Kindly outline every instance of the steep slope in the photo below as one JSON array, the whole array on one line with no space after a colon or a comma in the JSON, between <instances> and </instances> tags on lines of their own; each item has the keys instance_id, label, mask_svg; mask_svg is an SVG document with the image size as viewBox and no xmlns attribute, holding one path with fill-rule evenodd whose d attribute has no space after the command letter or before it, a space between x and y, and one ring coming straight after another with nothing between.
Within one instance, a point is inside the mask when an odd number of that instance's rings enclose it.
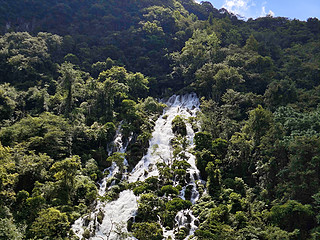
<instances>
[{"instance_id":1,"label":"steep slope","mask_svg":"<svg viewBox=\"0 0 320 240\"><path fill-rule=\"evenodd\" d=\"M198 240L219 239L319 239L320 179L319 166L320 144L319 108L320 100L320 21L314 17L304 21L267 17L242 21L222 9L217 11L208 1L198 4L191 0L98 1L34 0L0 1L0 89L0 239L79 239L73 232L86 238L124 238L151 239L174 238L178 240L190 237Z\"/></svg>"},{"instance_id":2,"label":"steep slope","mask_svg":"<svg viewBox=\"0 0 320 240\"><path fill-rule=\"evenodd\" d=\"M199 107L199 100L194 93L189 95L179 96L173 95L166 103L167 107L156 122L147 153L135 167L131 173L124 173L122 179L118 184L123 184L121 181L127 181L134 186L138 186L152 179L158 179L160 185L172 182L172 185L166 185L175 188L179 186L182 189L180 193L171 194L167 196L159 197L159 201L168 202L178 195L185 200L186 198L194 204L199 198L199 194L196 180L199 180L199 171L196 166L195 162L195 158L190 152L194 146L193 142L194 132L190 123L186 124L186 136L181 140L182 135L175 136L172 129L172 123L174 118L179 116L187 121L191 117L195 117ZM126 235L128 220L134 219L137 215L137 224L145 222L149 222L138 218L143 210L139 195L150 192L149 190L139 192L136 187L133 191L127 190L120 192L118 199L108 203L98 202L96 209L91 215L77 220L73 226L73 230L80 239L83 236L91 236L91 239L105 238L116 239ZM174 220L172 230L168 231L163 226L165 238L171 236L174 240L174 235L178 233L179 229L186 229L186 236L193 235L196 228L194 224L195 219L190 210L177 211ZM172 142L177 141L177 137L181 141L185 142L184 149L177 152L177 146ZM110 182L110 179L116 174L118 168L108 168L112 171L103 182ZM170 169L172 176L168 179L158 167L162 170L164 166ZM161 212L158 212L159 222L164 225L168 224L163 216ZM180 169L176 167L185 163L185 168ZM160 196L164 194L158 188L157 194ZM177 174L178 169L180 171L185 170L184 174ZM116 187L112 183L108 189ZM106 192L102 190L102 198ZM104 183L99 188L105 188ZM151 236L153 233L145 233ZM189 193L185 194L187 188ZM140 233L135 232L134 236Z\"/></svg>"}]
</instances>

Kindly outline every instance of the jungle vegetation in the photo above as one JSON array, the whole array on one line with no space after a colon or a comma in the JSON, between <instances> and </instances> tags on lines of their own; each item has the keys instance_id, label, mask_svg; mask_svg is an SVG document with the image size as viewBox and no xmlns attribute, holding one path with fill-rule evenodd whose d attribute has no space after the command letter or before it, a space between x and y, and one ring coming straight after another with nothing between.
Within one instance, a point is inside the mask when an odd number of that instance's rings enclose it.
<instances>
[{"instance_id":1,"label":"jungle vegetation","mask_svg":"<svg viewBox=\"0 0 320 240\"><path fill-rule=\"evenodd\" d=\"M320 20L311 17L306 21L269 16L245 21L223 9L218 10L208 2L196 3L191 0L110 0L106 1L54 0L0 0L0 239L72 239L71 224L78 218L92 209L97 198L97 183L104 176L103 171L115 161L120 164L124 157L120 154L108 155L119 125L126 142L131 136L126 156L132 169L147 150L155 120L161 115L165 106L156 99L195 91L201 99L201 112L196 118L187 121L197 121L201 124L196 134L194 151L202 178L207 185L198 184L199 192L206 191L195 205L178 197L180 189L172 185L173 177L178 175L180 187L186 184L188 162L180 161L170 167L158 166L161 176L131 185L121 181L120 173L116 186L106 194L104 201L116 199L121 190L131 189L140 197L137 221L127 226L138 239L162 239L162 230L158 222L159 216L164 227L172 228L175 214L182 209L191 208L199 221L196 239L320 239ZM178 117L173 123L176 136L172 146L177 156L184 151L185 119ZM176 239L184 239L186 232L182 230L176 234Z\"/></svg>"}]
</instances>

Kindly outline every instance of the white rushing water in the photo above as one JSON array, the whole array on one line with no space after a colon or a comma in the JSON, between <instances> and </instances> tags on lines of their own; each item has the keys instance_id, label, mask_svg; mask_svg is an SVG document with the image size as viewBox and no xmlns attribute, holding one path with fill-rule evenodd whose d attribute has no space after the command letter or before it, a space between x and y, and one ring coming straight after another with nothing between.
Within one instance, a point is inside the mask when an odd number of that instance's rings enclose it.
<instances>
[{"instance_id":1,"label":"white rushing water","mask_svg":"<svg viewBox=\"0 0 320 240\"><path fill-rule=\"evenodd\" d=\"M166 103L168 107L164 114L166 119L160 117L156 124L151 143L157 146L156 155L148 151L147 158L151 153L151 157L143 162L154 166L156 161L163 161L168 164L172 156L172 150L170 147L170 140L174 138L174 135L172 131L172 120L178 115L182 117L186 120L191 117L195 117L199 109L200 103L195 93L182 96L172 96ZM164 237L167 238L175 239L174 233L183 227L189 229L190 229L189 234L185 239L194 234L197 227L195 223L196 219L190 210L180 210L175 217L175 228L172 230L167 230L163 228ZM192 186L191 196L190 201L194 204L199 198L199 193L196 186L196 181L200 179L200 173L196 166L196 161L195 156L186 151L185 154L188 160L186 161L190 164L190 168L187 171L190 177L188 185ZM188 150L192 149L194 145L193 139L195 134L191 124L185 121L187 130L187 139L190 144ZM181 199L185 199L186 186L184 186L180 194ZM149 149L155 149L151 144ZM156 170L151 173L157 175ZM159 120L159 124L157 124Z\"/></svg>"},{"instance_id":2,"label":"white rushing water","mask_svg":"<svg viewBox=\"0 0 320 240\"><path fill-rule=\"evenodd\" d=\"M190 94L182 96L176 95L169 98L168 102L165 102L168 106L164 113L156 122L150 143L150 145L147 153L132 171L131 175L129 177L129 182L142 181L149 177L158 175L158 171L156 165L157 162L163 162L167 164L170 164L172 157L172 150L170 144L170 140L174 138L174 135L172 131L172 125L171 123L174 118L179 115L187 119L192 116L195 116L197 111L199 110L199 100L195 94ZM191 124L187 124L187 137L189 141L193 144L194 132L191 127ZM192 167L190 170L192 173L196 173L197 169L195 165L195 158L190 157L189 162Z\"/></svg>"},{"instance_id":3,"label":"white rushing water","mask_svg":"<svg viewBox=\"0 0 320 240\"><path fill-rule=\"evenodd\" d=\"M95 240L102 239L106 240L127 239L133 239L129 237L125 237L127 232L127 222L130 218L136 214L137 208L137 198L130 189L125 191L121 192L118 199L114 201L109 202L105 204L101 202L98 203L95 211L85 218L81 218L76 221L72 228L75 233L81 240L84 232L84 228L88 229L92 232L95 232L94 236L92 236L88 239ZM97 217L100 211L103 213L103 219L101 224L98 222ZM87 227L85 227L87 221L90 221Z\"/></svg>"},{"instance_id":4,"label":"white rushing water","mask_svg":"<svg viewBox=\"0 0 320 240\"><path fill-rule=\"evenodd\" d=\"M122 121L116 132L116 136L112 144L107 148L109 148L108 153L109 157L113 152L116 152L125 153L129 142L130 142L131 138L125 143L123 143L122 135L121 131ZM116 175L119 171L119 168L115 162L112 162L112 164L109 168L105 169L104 174L107 170L109 172L108 176L102 179L101 183L99 185L99 190L98 192L99 196L104 196L106 192L106 189L107 181L112 178L116 176ZM124 163L123 161L124 166L128 166L128 163L126 159L124 159Z\"/></svg>"},{"instance_id":5,"label":"white rushing water","mask_svg":"<svg viewBox=\"0 0 320 240\"><path fill-rule=\"evenodd\" d=\"M102 201L98 201L94 211L90 214L75 221L72 227L74 233L81 239L86 229L89 230L91 237L89 239L93 240L102 239L106 240L127 239L131 239L129 238L123 237L127 231L127 226L126 224L130 217L135 215L137 211L137 198L131 190L128 190L121 192L118 199L114 201L106 203ZM102 198L106 193L108 180L116 176L120 169L114 161L111 166L104 171L110 173L101 181L98 193ZM121 131L121 123L117 130L115 139L110 147L109 154L110 156L114 151L122 153L125 153L129 140L128 140L126 144L123 141ZM102 223L98 222L99 215L103 217ZM127 167L128 163L125 158L123 164ZM114 180L109 186L110 189L114 184Z\"/></svg>"},{"instance_id":6,"label":"white rushing water","mask_svg":"<svg viewBox=\"0 0 320 240\"><path fill-rule=\"evenodd\" d=\"M174 137L172 130L172 121L178 114L186 120L190 117L195 117L200 105L199 100L195 94L188 94L181 96L174 95L164 102L168 106L164 111L163 115L156 121L154 129L147 153L138 163L128 176L128 181L131 183L138 181L143 181L147 178L153 176L158 176L159 174L156 164L158 162L162 162L168 165L172 164L172 148L169 143ZM90 240L106 239L114 240L119 239L136 239L126 235L127 221L136 215L138 207L137 201L138 199L131 190L126 190L121 192L118 199L114 201L106 203L98 201L96 208L90 215L79 219L75 222L72 228L76 235L81 239L86 228L92 232ZM175 230L169 231L163 228L165 238L170 237L174 240L174 231L184 226L189 229L189 235L192 235L197 228L195 224L196 219L193 215L191 210L182 210L175 216ZM198 200L199 196L196 186L196 181L199 180L199 171L196 166L195 161L195 156L186 151L187 160L191 167L187 171L190 178L188 185L192 185L191 197L190 201L194 204ZM114 162L111 167L107 169L110 173L100 184L99 195L104 196L107 190L107 181L114 176L118 171L118 167ZM122 137L120 131L118 130L116 138L114 142L119 152L125 152L126 148L122 142ZM189 122L185 121L187 126L187 139L190 144L189 149L193 147L194 132ZM186 188L185 186L180 193L180 197L184 200ZM104 217L100 224L97 219L99 213Z\"/></svg>"}]
</instances>

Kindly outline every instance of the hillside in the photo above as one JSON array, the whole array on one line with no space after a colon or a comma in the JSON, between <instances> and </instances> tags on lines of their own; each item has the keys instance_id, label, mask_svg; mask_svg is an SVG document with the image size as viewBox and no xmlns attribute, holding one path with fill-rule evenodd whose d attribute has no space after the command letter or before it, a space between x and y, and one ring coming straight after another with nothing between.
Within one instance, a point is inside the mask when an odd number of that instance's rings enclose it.
<instances>
[{"instance_id":1,"label":"hillside","mask_svg":"<svg viewBox=\"0 0 320 240\"><path fill-rule=\"evenodd\" d=\"M223 9L218 10L208 2L197 3L192 0L105 0L59 0L0 0L0 239L11 239L149 239L320 239L320 125L320 64L320 20L313 18L303 21L271 16L244 21Z\"/></svg>"}]
</instances>

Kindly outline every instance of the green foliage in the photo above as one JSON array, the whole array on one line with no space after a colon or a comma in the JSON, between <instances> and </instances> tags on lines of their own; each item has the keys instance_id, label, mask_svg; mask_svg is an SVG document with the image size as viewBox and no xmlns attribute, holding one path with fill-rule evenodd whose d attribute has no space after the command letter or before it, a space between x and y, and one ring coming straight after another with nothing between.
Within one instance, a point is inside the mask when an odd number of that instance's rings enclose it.
<instances>
[{"instance_id":1,"label":"green foliage","mask_svg":"<svg viewBox=\"0 0 320 240\"><path fill-rule=\"evenodd\" d=\"M22 151L24 150L19 149L15 149L18 153L15 154L15 158L17 159L17 171L19 174L19 181L17 185L18 189L23 189L31 191L36 180L37 181L44 181L48 180L49 176L50 176L49 169L54 160L45 154L40 154L38 155L33 152L26 153Z\"/></svg>"},{"instance_id":2,"label":"green foliage","mask_svg":"<svg viewBox=\"0 0 320 240\"><path fill-rule=\"evenodd\" d=\"M312 196L314 200L315 209L316 211L319 210L320 206L320 193L316 193L316 194ZM320 219L320 214L318 214L316 217L317 222L319 225ZM317 212L319 213L319 211Z\"/></svg>"},{"instance_id":3,"label":"green foliage","mask_svg":"<svg viewBox=\"0 0 320 240\"><path fill-rule=\"evenodd\" d=\"M265 92L264 96L266 104L271 108L273 108L276 106L284 106L297 100L297 90L294 83L293 83L288 80L282 80L279 82L271 82Z\"/></svg>"},{"instance_id":4,"label":"green foliage","mask_svg":"<svg viewBox=\"0 0 320 240\"><path fill-rule=\"evenodd\" d=\"M179 190L171 185L166 185L162 187L161 190L162 195L171 196L169 195L175 196L179 194Z\"/></svg>"},{"instance_id":5,"label":"green foliage","mask_svg":"<svg viewBox=\"0 0 320 240\"><path fill-rule=\"evenodd\" d=\"M228 144L227 140L219 138L212 140L212 151L215 156L219 159L223 159L225 156L227 152Z\"/></svg>"},{"instance_id":6,"label":"green foliage","mask_svg":"<svg viewBox=\"0 0 320 240\"><path fill-rule=\"evenodd\" d=\"M159 240L163 239L163 236L162 229L159 223L154 222L148 223L150 222L143 222L141 223L134 223L132 227L133 229L133 235L138 239L142 239Z\"/></svg>"},{"instance_id":7,"label":"green foliage","mask_svg":"<svg viewBox=\"0 0 320 240\"><path fill-rule=\"evenodd\" d=\"M219 101L221 97L225 92L228 88L233 89L238 84L243 82L243 76L239 74L236 68L231 67L227 67L222 65L223 66L217 66L217 71L213 78L214 82L214 84L212 87L212 94L213 98L217 101Z\"/></svg>"},{"instance_id":8,"label":"green foliage","mask_svg":"<svg viewBox=\"0 0 320 240\"><path fill-rule=\"evenodd\" d=\"M155 177L149 177L151 178L147 178L144 182L137 182L136 185L137 185L133 190L133 191L135 195L139 195L143 193L151 192L155 192L155 191L159 190L159 180Z\"/></svg>"},{"instance_id":9,"label":"green foliage","mask_svg":"<svg viewBox=\"0 0 320 240\"><path fill-rule=\"evenodd\" d=\"M12 119L17 117L16 115L16 111L17 107L19 104L19 94L14 87L10 86L7 82L6 84L1 84L0 87L0 101L1 105L0 106L0 121Z\"/></svg>"},{"instance_id":10,"label":"green foliage","mask_svg":"<svg viewBox=\"0 0 320 240\"><path fill-rule=\"evenodd\" d=\"M107 162L112 162L116 163L116 164L119 168L120 173L122 173L125 168L124 163L125 158L126 154L124 153L116 152L114 153L110 156L107 158Z\"/></svg>"},{"instance_id":11,"label":"green foliage","mask_svg":"<svg viewBox=\"0 0 320 240\"><path fill-rule=\"evenodd\" d=\"M126 119L126 121L130 123L137 119L139 117L136 115L136 111L135 109L136 103L132 100L124 99L121 104L121 108L122 112L123 112L121 117L122 119Z\"/></svg>"},{"instance_id":12,"label":"green foliage","mask_svg":"<svg viewBox=\"0 0 320 240\"><path fill-rule=\"evenodd\" d=\"M11 126L1 129L0 134L0 138L2 143L6 145L13 145L16 143L20 143L28 149L38 152L46 153L53 158L61 158L65 156L69 153L69 144L68 142L70 126L66 120L63 117L55 115L51 113L43 113L38 117L33 117L29 116L25 118Z\"/></svg>"},{"instance_id":13,"label":"green foliage","mask_svg":"<svg viewBox=\"0 0 320 240\"><path fill-rule=\"evenodd\" d=\"M205 149L201 151L202 152L198 151L196 153L196 162L197 168L198 168L200 172L202 177L206 177L207 176L205 170L206 167L208 163L214 161L215 159L215 157L209 150Z\"/></svg>"},{"instance_id":14,"label":"green foliage","mask_svg":"<svg viewBox=\"0 0 320 240\"><path fill-rule=\"evenodd\" d=\"M94 181L87 176L79 175L81 176L76 176L74 180L74 198L77 198L74 201L80 202L80 200L83 200L88 204L92 202L96 199L98 191Z\"/></svg>"},{"instance_id":15,"label":"green foliage","mask_svg":"<svg viewBox=\"0 0 320 240\"><path fill-rule=\"evenodd\" d=\"M1 141L0 143L0 196L4 204L7 200L12 200L13 196L14 197L15 193L13 190L13 186L14 186L17 180L18 174L13 171L15 167L15 163L11 160L12 155L11 154L11 148L2 146Z\"/></svg>"},{"instance_id":16,"label":"green foliage","mask_svg":"<svg viewBox=\"0 0 320 240\"><path fill-rule=\"evenodd\" d=\"M142 194L140 197L137 218L142 221L157 221L158 219L158 213L162 210L163 210L164 205L163 200L158 197L152 193L148 193L146 194Z\"/></svg>"},{"instance_id":17,"label":"green foliage","mask_svg":"<svg viewBox=\"0 0 320 240\"><path fill-rule=\"evenodd\" d=\"M82 170L83 173L88 176L94 181L95 181L102 176L102 172L99 169L97 162L93 159L89 159L86 163L84 168Z\"/></svg>"},{"instance_id":18,"label":"green foliage","mask_svg":"<svg viewBox=\"0 0 320 240\"><path fill-rule=\"evenodd\" d=\"M185 46L182 49L180 53L176 52L171 55L174 61L176 66L174 70L174 74L176 74L178 79L181 78L186 78L186 83L190 83L193 76L197 69L199 69L202 65L208 61L215 61L217 57L217 53L219 46L220 42L215 33L208 34L207 31L199 30L197 29L189 40L185 42Z\"/></svg>"},{"instance_id":19,"label":"green foliage","mask_svg":"<svg viewBox=\"0 0 320 240\"><path fill-rule=\"evenodd\" d=\"M136 74L130 74L127 79L127 83L129 88L129 93L133 99L137 99L142 97L146 97L149 89L148 85L149 81L148 80L143 74L139 73L134 73Z\"/></svg>"},{"instance_id":20,"label":"green foliage","mask_svg":"<svg viewBox=\"0 0 320 240\"><path fill-rule=\"evenodd\" d=\"M0 54L1 62L1 82L11 82L22 88L32 87L39 84L37 82L45 81L51 77L51 70L54 66L50 59L50 51L53 46L59 47L61 44L61 37L47 33L38 33L38 35L34 37L26 32L10 32L1 37L0 42L1 50Z\"/></svg>"},{"instance_id":21,"label":"green foliage","mask_svg":"<svg viewBox=\"0 0 320 240\"><path fill-rule=\"evenodd\" d=\"M173 199L167 202L166 204L166 208L168 211L172 211L177 212L181 210L190 208L192 204L191 203L191 202L187 200L183 200L180 198L173 198Z\"/></svg>"},{"instance_id":22,"label":"green foliage","mask_svg":"<svg viewBox=\"0 0 320 240\"><path fill-rule=\"evenodd\" d=\"M54 173L54 177L60 184L61 182L62 190L66 192L65 193L63 192L59 194L64 200L68 201L70 196L70 192L72 188L73 189L75 181L75 177L81 165L79 156L74 156L70 158L67 158L64 160L54 163L50 169L50 171ZM66 194L66 196L62 195Z\"/></svg>"},{"instance_id":23,"label":"green foliage","mask_svg":"<svg viewBox=\"0 0 320 240\"><path fill-rule=\"evenodd\" d=\"M180 134L182 136L186 136L187 132L186 127L186 125L183 119L184 118L180 118L182 117L178 115L172 120L172 130L174 134Z\"/></svg>"},{"instance_id":24,"label":"green foliage","mask_svg":"<svg viewBox=\"0 0 320 240\"><path fill-rule=\"evenodd\" d=\"M214 185L218 184L217 189L219 189L220 182L221 180L220 171L217 167L217 164L222 160L218 160L224 158L227 152L227 141L223 139L219 138L212 141L212 137L209 133L205 132L199 132L195 134L195 148L196 164L201 174L204 178L208 176L213 178L208 182L208 186L210 186L210 191L209 189L210 194L213 194Z\"/></svg>"},{"instance_id":25,"label":"green foliage","mask_svg":"<svg viewBox=\"0 0 320 240\"><path fill-rule=\"evenodd\" d=\"M249 38L246 41L246 43L244 47L246 50L253 51L258 51L259 44L257 40L256 40L252 34L251 34Z\"/></svg>"},{"instance_id":26,"label":"green foliage","mask_svg":"<svg viewBox=\"0 0 320 240\"><path fill-rule=\"evenodd\" d=\"M209 133L205 132L199 132L197 133L196 133L194 138L195 142L195 150L200 151L202 151L204 149L211 150L212 147L210 143L212 142L212 137Z\"/></svg>"},{"instance_id":27,"label":"green foliage","mask_svg":"<svg viewBox=\"0 0 320 240\"><path fill-rule=\"evenodd\" d=\"M247 123L244 127L243 131L249 135L253 139L255 144L258 145L260 142L261 137L266 134L266 133L273 123L272 114L270 111L266 110L260 105L256 109L251 111L249 114L249 118Z\"/></svg>"},{"instance_id":28,"label":"green foliage","mask_svg":"<svg viewBox=\"0 0 320 240\"><path fill-rule=\"evenodd\" d=\"M320 93L319 89L320 23L315 17L302 21L270 16L243 21L227 11L215 9L209 2L167 0L117 1L11 1L1 1L0 15L0 106L0 239L69 239L70 223L90 209L97 197L96 183L103 177L102 170L115 161L124 173L124 155L115 153L108 157L117 128L121 122L122 140L129 144L126 155L130 169L147 153L154 123L166 106L157 100L170 95L194 91L201 97L201 113L187 120L197 132L199 120L200 130L194 137L195 148L189 152L196 156L196 164L206 185L195 181L201 199L191 208L199 221L195 237L201 239L319 239L319 188L320 182L319 139L320 135L319 116ZM173 153L167 164L158 163L159 177L130 185L136 195L140 195L138 214L132 230L137 239L163 239L162 227L173 228L177 211L191 207L190 202L177 198L181 189L185 187L185 198L190 199L194 184L190 184L188 139L177 135L171 142ZM108 187L114 179L117 184L110 188L104 199L113 200L128 186L120 174L108 181ZM186 137L186 122L180 115L172 123L174 132ZM185 239L189 230L187 226L175 232L175 239Z\"/></svg>"},{"instance_id":29,"label":"green foliage","mask_svg":"<svg viewBox=\"0 0 320 240\"><path fill-rule=\"evenodd\" d=\"M164 104L158 102L153 98L149 96L145 99L144 100L144 101L139 104L139 108L140 106L145 112L150 113L162 113L163 110L165 106Z\"/></svg>"},{"instance_id":30,"label":"green foliage","mask_svg":"<svg viewBox=\"0 0 320 240\"><path fill-rule=\"evenodd\" d=\"M288 200L285 204L281 205L276 205L271 208L270 217L273 223L277 224L279 226L283 229L288 231L292 231L296 229L300 229L300 238L307 238L308 234L308 230L310 230L315 225L313 215L314 214L310 205L303 205L299 202L292 200Z\"/></svg>"},{"instance_id":31,"label":"green foliage","mask_svg":"<svg viewBox=\"0 0 320 240\"><path fill-rule=\"evenodd\" d=\"M1 218L0 221L0 238L5 239L14 239L18 240L23 239L22 236L23 236L21 232L17 229L17 227L14 223L12 219L6 218Z\"/></svg>"},{"instance_id":32,"label":"green foliage","mask_svg":"<svg viewBox=\"0 0 320 240\"><path fill-rule=\"evenodd\" d=\"M214 196L218 196L221 190L221 175L220 171L215 165L213 162L208 162L207 166L206 166L205 170L208 176L207 187L210 195Z\"/></svg>"},{"instance_id":33,"label":"green foliage","mask_svg":"<svg viewBox=\"0 0 320 240\"><path fill-rule=\"evenodd\" d=\"M32 225L30 231L31 236L35 239L43 239L47 238L54 239L67 239L68 229L70 224L68 220L67 215L54 208L49 208L41 211L36 219Z\"/></svg>"},{"instance_id":34,"label":"green foliage","mask_svg":"<svg viewBox=\"0 0 320 240\"><path fill-rule=\"evenodd\" d=\"M60 67L58 72L60 73L59 83L59 87L61 87L61 95L64 96L63 105L64 110L63 111L65 116L68 117L72 109L72 105L74 101L74 96L76 92L78 96L81 95L81 85L83 85L83 81L81 77L81 72L77 70L74 69L74 65L69 62L64 62Z\"/></svg>"}]
</instances>

